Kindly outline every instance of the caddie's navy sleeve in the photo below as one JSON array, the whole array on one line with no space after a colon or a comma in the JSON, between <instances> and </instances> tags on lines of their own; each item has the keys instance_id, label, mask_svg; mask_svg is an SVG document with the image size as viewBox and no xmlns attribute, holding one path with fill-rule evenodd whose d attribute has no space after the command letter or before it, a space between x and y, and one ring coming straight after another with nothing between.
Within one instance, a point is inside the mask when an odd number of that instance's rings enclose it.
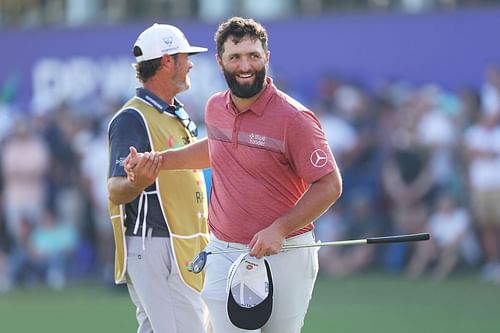
<instances>
[{"instance_id":1,"label":"caddie's navy sleeve","mask_svg":"<svg viewBox=\"0 0 500 333\"><path fill-rule=\"evenodd\" d=\"M123 162L128 155L130 146L134 146L138 152L144 152L151 151L146 128L142 117L134 110L128 109L123 111L112 120L110 124L108 133L110 153L109 154L109 177L126 177L126 173L124 169Z\"/></svg>"}]
</instances>

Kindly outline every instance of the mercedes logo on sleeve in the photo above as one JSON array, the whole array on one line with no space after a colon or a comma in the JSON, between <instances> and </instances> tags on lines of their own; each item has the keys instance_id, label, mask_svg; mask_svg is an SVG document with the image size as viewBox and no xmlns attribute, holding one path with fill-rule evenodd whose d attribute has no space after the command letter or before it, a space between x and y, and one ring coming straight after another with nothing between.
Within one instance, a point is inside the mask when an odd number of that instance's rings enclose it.
<instances>
[{"instance_id":1,"label":"mercedes logo on sleeve","mask_svg":"<svg viewBox=\"0 0 500 333\"><path fill-rule=\"evenodd\" d=\"M326 165L328 160L327 155L324 151L320 149L315 149L317 150L313 151L310 157L310 160L313 166L319 168L320 168Z\"/></svg>"}]
</instances>

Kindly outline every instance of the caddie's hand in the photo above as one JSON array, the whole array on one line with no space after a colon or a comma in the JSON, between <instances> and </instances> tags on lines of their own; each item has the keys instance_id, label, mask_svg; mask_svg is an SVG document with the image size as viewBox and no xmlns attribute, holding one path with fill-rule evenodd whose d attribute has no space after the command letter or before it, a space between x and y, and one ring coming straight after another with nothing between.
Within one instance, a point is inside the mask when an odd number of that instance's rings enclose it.
<instances>
[{"instance_id":1,"label":"caddie's hand","mask_svg":"<svg viewBox=\"0 0 500 333\"><path fill-rule=\"evenodd\" d=\"M157 177L160 171L161 162L162 158L159 153L150 152L140 153L134 152L135 148L131 147L130 159L124 163L125 170L127 174L129 181L139 188L145 188L153 183Z\"/></svg>"},{"instance_id":2,"label":"caddie's hand","mask_svg":"<svg viewBox=\"0 0 500 333\"><path fill-rule=\"evenodd\" d=\"M249 244L250 251L250 255L255 257L259 259L265 256L273 255L279 253L283 245L286 235L283 235L281 231L274 224L256 233Z\"/></svg>"}]
</instances>

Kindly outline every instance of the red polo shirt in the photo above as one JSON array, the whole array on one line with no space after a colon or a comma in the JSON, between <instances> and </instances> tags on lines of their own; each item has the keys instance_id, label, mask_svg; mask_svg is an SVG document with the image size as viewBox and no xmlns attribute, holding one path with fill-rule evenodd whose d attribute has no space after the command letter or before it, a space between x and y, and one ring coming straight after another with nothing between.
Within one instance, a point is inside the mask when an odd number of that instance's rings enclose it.
<instances>
[{"instance_id":1,"label":"red polo shirt","mask_svg":"<svg viewBox=\"0 0 500 333\"><path fill-rule=\"evenodd\" d=\"M276 88L271 78L267 78L267 87L255 102L245 112L238 112L231 99L229 91L216 94L210 98L206 105L205 120L208 132L209 151L212 170L212 187L208 220L210 228L217 238L228 242L249 243L255 233L268 226L294 206L311 184L335 169L334 158L318 120L313 113L292 98ZM291 237L312 230L313 226L309 225L289 235Z\"/></svg>"}]
</instances>

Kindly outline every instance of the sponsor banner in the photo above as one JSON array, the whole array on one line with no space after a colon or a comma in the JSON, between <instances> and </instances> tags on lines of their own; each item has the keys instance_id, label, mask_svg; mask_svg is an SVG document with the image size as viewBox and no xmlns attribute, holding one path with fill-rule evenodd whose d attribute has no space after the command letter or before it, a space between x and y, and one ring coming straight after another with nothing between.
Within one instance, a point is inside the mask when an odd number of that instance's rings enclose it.
<instances>
[{"instance_id":1,"label":"sponsor banner","mask_svg":"<svg viewBox=\"0 0 500 333\"><path fill-rule=\"evenodd\" d=\"M500 8L490 8L415 14L358 14L295 18L288 20L263 22L270 34L271 68L278 84L297 98L306 102L315 93L318 78L328 73L336 74L343 78L372 85L386 79L403 79L417 84L436 83L453 90L463 87L479 87L483 79L485 68L490 64L500 64L500 43L496 43L496 32L500 31ZM83 28L44 28L0 31L2 58L0 65L0 100L26 111L34 110L40 112L55 107L61 103L77 104L97 96L112 100L122 100L132 95L137 84L132 66L134 60L131 54L132 45L138 34L154 22L113 26L95 26ZM166 23L177 25L183 30L191 43L209 48L209 52L191 57L195 67L190 74L192 87L183 98L200 110L211 93L225 88L223 77L215 63L215 48L213 36L218 24L193 21L171 21Z\"/></svg>"}]
</instances>

